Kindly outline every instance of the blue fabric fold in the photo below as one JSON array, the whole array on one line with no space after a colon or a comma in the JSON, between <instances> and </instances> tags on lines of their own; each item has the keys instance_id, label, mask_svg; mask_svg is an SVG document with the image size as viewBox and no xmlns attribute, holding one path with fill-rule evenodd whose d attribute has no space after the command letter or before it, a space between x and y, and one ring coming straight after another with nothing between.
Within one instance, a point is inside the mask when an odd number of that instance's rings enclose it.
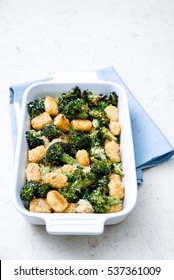
<instances>
[{"instance_id":1,"label":"blue fabric fold","mask_svg":"<svg viewBox=\"0 0 174 280\"><path fill-rule=\"evenodd\" d=\"M155 124L136 99L126 85L119 76L113 67L108 67L101 69L97 70L96 73L99 79L102 80L115 82L121 85L125 90L127 94L128 98L129 107L133 138L134 146L135 158L137 177L137 184L141 184L143 181L143 177L142 173L143 169L155 166L163 163L169 159L174 153L173 147ZM12 85L9 89L10 99L10 106L11 120L14 152L15 152L17 137L17 121L16 114L14 106L14 101L21 106L23 95L26 88L34 82ZM48 81L52 79L51 77L44 79L38 81Z\"/></svg>"}]
</instances>

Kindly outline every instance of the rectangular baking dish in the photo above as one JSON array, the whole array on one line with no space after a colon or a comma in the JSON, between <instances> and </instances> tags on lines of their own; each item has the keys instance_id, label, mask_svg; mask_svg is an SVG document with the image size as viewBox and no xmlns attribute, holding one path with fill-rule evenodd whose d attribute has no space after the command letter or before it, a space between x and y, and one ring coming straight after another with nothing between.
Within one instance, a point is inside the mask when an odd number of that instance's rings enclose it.
<instances>
[{"instance_id":1,"label":"rectangular baking dish","mask_svg":"<svg viewBox=\"0 0 174 280\"><path fill-rule=\"evenodd\" d=\"M31 224L46 225L46 229L49 234L60 235L95 235L102 234L104 230L104 225L109 225L116 224L124 220L134 207L137 199L137 189L134 154L131 127L130 120L127 97L125 90L119 85L115 83L98 80L94 73L80 74L68 74L58 75L57 74L58 82L57 79L47 82L41 82L33 84L27 88L24 94L21 111L18 138L13 181L12 195L14 204L17 209ZM27 162L27 152L28 148L25 138L25 133L30 127L29 115L27 111L27 102L49 95L55 97L56 97L63 92L67 92L76 85L80 87L81 90L89 89L96 94L105 93L116 92L119 98L118 108L119 110L119 122L122 126L121 141L120 147L124 173L123 182L125 189L125 196L123 204L123 210L117 213L101 214L91 214L43 213L33 213L26 210L20 198L20 191L25 182L25 169Z\"/></svg>"}]
</instances>

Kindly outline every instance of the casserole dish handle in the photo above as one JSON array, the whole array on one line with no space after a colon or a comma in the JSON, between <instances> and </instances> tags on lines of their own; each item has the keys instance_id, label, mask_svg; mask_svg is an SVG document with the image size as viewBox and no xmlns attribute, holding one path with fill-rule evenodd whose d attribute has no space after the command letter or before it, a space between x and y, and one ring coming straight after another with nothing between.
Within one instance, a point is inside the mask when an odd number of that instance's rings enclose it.
<instances>
[{"instance_id":1,"label":"casserole dish handle","mask_svg":"<svg viewBox=\"0 0 174 280\"><path fill-rule=\"evenodd\" d=\"M50 216L46 218L45 217L46 229L49 234L58 235L98 235L103 233L104 229L104 220L96 217L88 217L86 216L82 217L83 214L76 214L69 216L68 214L56 216L58 215L56 213L53 218Z\"/></svg>"}]
</instances>

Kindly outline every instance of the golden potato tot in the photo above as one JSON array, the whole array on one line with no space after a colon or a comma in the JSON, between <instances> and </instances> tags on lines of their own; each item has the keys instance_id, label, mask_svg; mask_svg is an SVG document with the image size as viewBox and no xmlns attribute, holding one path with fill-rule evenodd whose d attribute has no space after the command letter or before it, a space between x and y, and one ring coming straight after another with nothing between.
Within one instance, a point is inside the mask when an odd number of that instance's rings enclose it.
<instances>
[{"instance_id":1,"label":"golden potato tot","mask_svg":"<svg viewBox=\"0 0 174 280\"><path fill-rule=\"evenodd\" d=\"M75 130L80 131L90 131L92 128L92 122L89 120L85 120L75 119L77 120L73 120L71 123L73 126Z\"/></svg>"},{"instance_id":2,"label":"golden potato tot","mask_svg":"<svg viewBox=\"0 0 174 280\"><path fill-rule=\"evenodd\" d=\"M54 123L59 130L63 132L69 132L70 130L70 125L71 125L69 120L61 114L58 114L54 119Z\"/></svg>"},{"instance_id":3,"label":"golden potato tot","mask_svg":"<svg viewBox=\"0 0 174 280\"><path fill-rule=\"evenodd\" d=\"M44 213L50 213L52 209L51 210L51 206L47 203L46 199L40 198L35 198L31 200L29 205L29 209L31 212Z\"/></svg>"},{"instance_id":4,"label":"golden potato tot","mask_svg":"<svg viewBox=\"0 0 174 280\"><path fill-rule=\"evenodd\" d=\"M30 163L27 165L26 172L26 177L28 181L33 180L37 182L40 182L41 178L40 169L38 164L36 163Z\"/></svg>"},{"instance_id":5,"label":"golden potato tot","mask_svg":"<svg viewBox=\"0 0 174 280\"><path fill-rule=\"evenodd\" d=\"M69 203L68 207L62 212L67 213L76 213L76 210L77 204L73 203Z\"/></svg>"},{"instance_id":6,"label":"golden potato tot","mask_svg":"<svg viewBox=\"0 0 174 280\"><path fill-rule=\"evenodd\" d=\"M45 111L50 114L53 118L54 117L58 115L58 107L56 99L52 97L48 96L45 98L45 104L44 102L45 107Z\"/></svg>"},{"instance_id":7,"label":"golden potato tot","mask_svg":"<svg viewBox=\"0 0 174 280\"><path fill-rule=\"evenodd\" d=\"M105 140L105 146L104 144L105 150L105 151L110 160L114 162L120 162L121 158L120 157L120 148L119 144L115 141L113 141Z\"/></svg>"},{"instance_id":8,"label":"golden potato tot","mask_svg":"<svg viewBox=\"0 0 174 280\"><path fill-rule=\"evenodd\" d=\"M62 212L68 207L68 203L66 199L57 191L56 190L52 190L47 193L47 199L46 197L47 202L50 206L51 208L57 212Z\"/></svg>"},{"instance_id":9,"label":"golden potato tot","mask_svg":"<svg viewBox=\"0 0 174 280\"><path fill-rule=\"evenodd\" d=\"M117 122L110 122L109 127L111 133L115 136L116 136L120 135L121 129L121 125Z\"/></svg>"},{"instance_id":10,"label":"golden potato tot","mask_svg":"<svg viewBox=\"0 0 174 280\"><path fill-rule=\"evenodd\" d=\"M92 206L88 200L85 200L81 199L77 202L76 213L93 213L94 211Z\"/></svg>"},{"instance_id":11,"label":"golden potato tot","mask_svg":"<svg viewBox=\"0 0 174 280\"><path fill-rule=\"evenodd\" d=\"M52 119L48 113L46 112L43 113L38 116L37 116L31 120L31 126L36 130L40 130L45 126L48 124L51 124L52 123Z\"/></svg>"},{"instance_id":12,"label":"golden potato tot","mask_svg":"<svg viewBox=\"0 0 174 280\"><path fill-rule=\"evenodd\" d=\"M45 149L44 145L40 145L42 146L39 146L33 149L28 151L28 161L31 162L36 163L38 162L45 157L46 153L46 147Z\"/></svg>"},{"instance_id":13,"label":"golden potato tot","mask_svg":"<svg viewBox=\"0 0 174 280\"><path fill-rule=\"evenodd\" d=\"M47 137L43 136L41 138L43 139L45 148L47 149L50 143L49 139Z\"/></svg>"},{"instance_id":14,"label":"golden potato tot","mask_svg":"<svg viewBox=\"0 0 174 280\"><path fill-rule=\"evenodd\" d=\"M67 182L68 179L66 175L57 173L58 172L50 172L46 174L45 174L42 179L44 183L49 183L55 188L62 188L66 186Z\"/></svg>"},{"instance_id":15,"label":"golden potato tot","mask_svg":"<svg viewBox=\"0 0 174 280\"><path fill-rule=\"evenodd\" d=\"M122 177L118 174L114 174L114 173L110 175L109 178L111 180L119 181L122 182Z\"/></svg>"},{"instance_id":16,"label":"golden potato tot","mask_svg":"<svg viewBox=\"0 0 174 280\"><path fill-rule=\"evenodd\" d=\"M120 202L119 204L112 206L108 211L108 213L113 213L120 212L122 209L122 205Z\"/></svg>"},{"instance_id":17,"label":"golden potato tot","mask_svg":"<svg viewBox=\"0 0 174 280\"><path fill-rule=\"evenodd\" d=\"M86 167L84 166L88 166L90 165L90 161L88 152L84 149L82 150L78 150L78 152L76 154L76 159L77 161L80 165Z\"/></svg>"},{"instance_id":18,"label":"golden potato tot","mask_svg":"<svg viewBox=\"0 0 174 280\"><path fill-rule=\"evenodd\" d=\"M70 175L70 173L74 173L75 169L73 166L74 165L68 164L66 164L60 169L68 175Z\"/></svg>"},{"instance_id":19,"label":"golden potato tot","mask_svg":"<svg viewBox=\"0 0 174 280\"><path fill-rule=\"evenodd\" d=\"M124 197L124 188L122 182L113 180L111 180L108 185L109 191L109 196L119 199L123 199Z\"/></svg>"},{"instance_id":20,"label":"golden potato tot","mask_svg":"<svg viewBox=\"0 0 174 280\"><path fill-rule=\"evenodd\" d=\"M118 111L117 107L113 106L114 105L110 105L106 107L104 111L105 111L107 115L111 122L112 121L116 121L117 123L118 119Z\"/></svg>"}]
</instances>

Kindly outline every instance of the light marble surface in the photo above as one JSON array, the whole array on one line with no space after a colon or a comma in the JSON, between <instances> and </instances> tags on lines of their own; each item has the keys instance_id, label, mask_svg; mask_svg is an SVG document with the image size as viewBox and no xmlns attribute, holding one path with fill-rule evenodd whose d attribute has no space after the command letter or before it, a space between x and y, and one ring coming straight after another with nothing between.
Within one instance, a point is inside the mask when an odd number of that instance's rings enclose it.
<instances>
[{"instance_id":1,"label":"light marble surface","mask_svg":"<svg viewBox=\"0 0 174 280\"><path fill-rule=\"evenodd\" d=\"M1 183L0 192L0 259L174 259L174 186L174 157L163 165L144 171L144 184L139 187L137 204L135 208L125 221L118 225L106 226L103 236L51 236L46 233L44 226L32 226L14 209L11 199L11 180L13 169L12 146L8 98L8 88L11 84L23 82L48 76L57 71L80 71L91 70L113 65L148 113L174 146L174 80L173 76L174 70L174 1L170 0L91 0L87 1L81 0L36 0L0 0L0 92L1 96L0 109L0 154L1 166L0 179Z\"/></svg>"}]
</instances>

